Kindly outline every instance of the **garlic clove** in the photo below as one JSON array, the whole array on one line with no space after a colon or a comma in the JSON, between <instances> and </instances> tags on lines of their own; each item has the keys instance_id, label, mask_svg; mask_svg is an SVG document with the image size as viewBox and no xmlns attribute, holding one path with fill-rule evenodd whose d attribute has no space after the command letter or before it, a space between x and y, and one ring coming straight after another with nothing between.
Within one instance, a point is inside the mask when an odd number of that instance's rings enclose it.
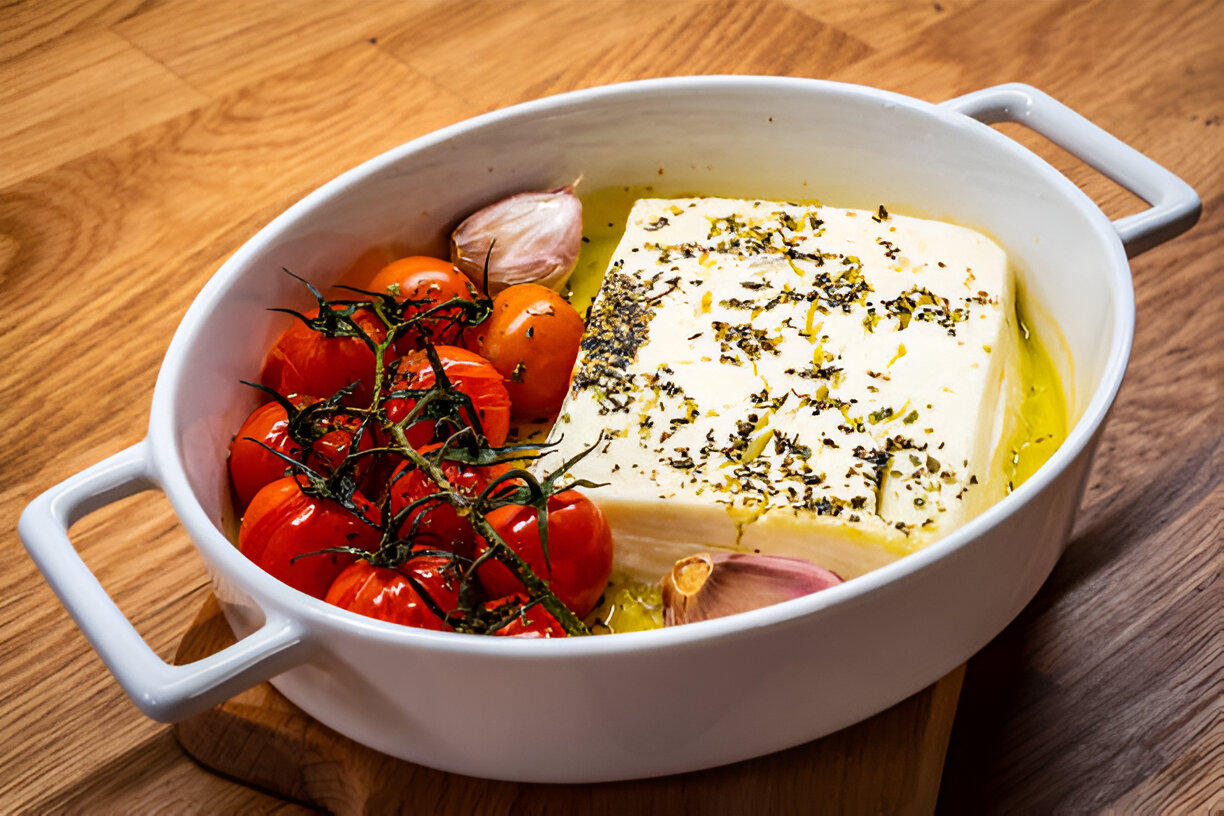
<instances>
[{"instance_id":1,"label":"garlic clove","mask_svg":"<svg viewBox=\"0 0 1224 816\"><path fill-rule=\"evenodd\" d=\"M715 554L703 553L680 559L662 579L662 594L665 626L671 626L735 614L789 600L824 589L842 582L837 574L802 559L779 556L724 552Z\"/></svg>"},{"instance_id":2,"label":"garlic clove","mask_svg":"<svg viewBox=\"0 0 1224 816\"><path fill-rule=\"evenodd\" d=\"M451 260L479 289L485 287L485 266L488 262L488 295L493 296L510 285L532 282L557 290L575 268L581 246L582 228L582 205L571 185L553 190L520 193L501 200L472 214L457 227L451 236Z\"/></svg>"}]
</instances>

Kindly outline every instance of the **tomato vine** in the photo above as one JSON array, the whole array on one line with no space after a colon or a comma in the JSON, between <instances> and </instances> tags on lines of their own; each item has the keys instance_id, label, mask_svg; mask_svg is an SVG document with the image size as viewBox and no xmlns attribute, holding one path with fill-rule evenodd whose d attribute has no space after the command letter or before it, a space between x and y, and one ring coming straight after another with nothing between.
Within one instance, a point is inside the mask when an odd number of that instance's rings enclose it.
<instances>
[{"instance_id":1,"label":"tomato vine","mask_svg":"<svg viewBox=\"0 0 1224 816\"><path fill-rule=\"evenodd\" d=\"M549 498L576 487L598 487L585 479L562 484L563 475L600 441L539 479L522 465L542 455L545 444L490 444L475 401L452 381L434 341L440 323L460 329L480 324L491 314L491 299L452 297L440 303L339 286L356 297L328 300L309 282L285 269L308 288L319 308L314 317L284 307L271 310L292 315L313 331L329 338L350 338L362 341L374 357L373 380L368 385L369 399L353 400L361 390L356 381L302 408L292 403L290 396L268 386L246 382L280 404L289 416L288 433L305 452L331 422L356 420L354 439L342 462L329 473L321 473L300 459L270 448L300 480L303 493L337 503L379 531L379 544L373 551L350 546L330 547L295 557L304 558L339 552L351 554L377 567L399 569L417 559L447 556L459 582L458 607L443 611L407 570L401 570L433 611L457 632L492 633L536 605L547 611L569 635L589 635L587 627L485 517L494 510L510 505L534 508L546 566L551 570L548 538ZM428 479L434 489L391 513L389 488L377 497L379 512L374 520L359 506L360 466L389 456L404 460ZM488 545L473 558L424 544L418 530L426 511L446 505ZM476 570L492 558L501 563L521 582L527 598L508 615L505 606L486 610ZM400 387L402 361L395 348L406 337L425 353L433 373L433 382L425 387ZM449 462L477 468L504 468L474 496L459 489L447 476L443 466ZM414 424L429 422L434 443L423 451L408 438ZM393 399L410 407L393 421L386 408ZM378 320L378 332L361 325L371 314ZM377 443L360 447L365 436Z\"/></svg>"}]
</instances>

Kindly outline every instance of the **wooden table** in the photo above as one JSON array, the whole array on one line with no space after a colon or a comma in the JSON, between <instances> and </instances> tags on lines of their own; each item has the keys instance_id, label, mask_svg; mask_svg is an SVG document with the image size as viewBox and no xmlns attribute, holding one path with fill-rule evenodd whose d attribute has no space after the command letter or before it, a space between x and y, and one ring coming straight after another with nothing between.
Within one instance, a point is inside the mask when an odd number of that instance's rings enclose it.
<instances>
[{"instance_id":1,"label":"wooden table","mask_svg":"<svg viewBox=\"0 0 1224 816\"><path fill-rule=\"evenodd\" d=\"M398 143L474 114L544 94L638 77L703 73L789 74L869 84L935 101L1001 82L1021 79L1044 89L1189 181L1204 199L1204 219L1189 233L1134 260L1139 325L1129 373L1104 438L1070 549L1032 605L970 663L942 782L941 812L1217 812L1224 807L1224 591L1221 522L1224 278L1220 271L1224 196L1224 6L1213 0L1059 2L1035 0L846 3L838 0L450 2L270 2L258 0L29 0L0 7L0 379L4 410L0 497L4 555L0 585L0 812L298 812L298 807L210 774L180 753L167 726L148 721L128 703L25 556L13 530L21 508L44 488L141 438L160 356L190 300L221 262L271 217L329 177ZM159 654L168 658L207 594L207 579L163 497L145 493L95 514L73 528L85 560ZM1113 218L1137 209L1140 202L1040 139L1008 127L1085 189Z\"/></svg>"}]
</instances>

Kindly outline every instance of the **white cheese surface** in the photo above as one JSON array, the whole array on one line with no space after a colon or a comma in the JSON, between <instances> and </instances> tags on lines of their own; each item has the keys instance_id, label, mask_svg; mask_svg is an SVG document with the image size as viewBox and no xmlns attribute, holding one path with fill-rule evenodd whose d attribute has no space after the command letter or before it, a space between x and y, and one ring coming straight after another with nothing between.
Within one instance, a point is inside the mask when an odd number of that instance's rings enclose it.
<instances>
[{"instance_id":1,"label":"white cheese surface","mask_svg":"<svg viewBox=\"0 0 1224 816\"><path fill-rule=\"evenodd\" d=\"M1005 493L1007 448L1022 396L1012 274L1004 251L976 231L945 223L888 214L774 202L705 198L637 201L589 318L571 389L550 438L557 446L536 468L544 472L603 436L600 446L571 469L573 477L607 484L591 492L612 523L619 567L653 582L680 557L711 548L793 555L810 559L849 578L889 562L955 529Z\"/></svg>"}]
</instances>

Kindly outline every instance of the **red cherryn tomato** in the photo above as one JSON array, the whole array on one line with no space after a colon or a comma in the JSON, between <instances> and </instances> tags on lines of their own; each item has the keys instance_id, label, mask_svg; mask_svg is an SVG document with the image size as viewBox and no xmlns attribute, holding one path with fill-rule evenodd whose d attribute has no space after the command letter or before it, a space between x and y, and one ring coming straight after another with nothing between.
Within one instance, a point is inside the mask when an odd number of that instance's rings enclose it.
<instances>
[{"instance_id":1,"label":"red cherryn tomato","mask_svg":"<svg viewBox=\"0 0 1224 816\"><path fill-rule=\"evenodd\" d=\"M502 377L488 361L464 348L441 345L435 348L445 374L453 387L469 397L489 444L495 447L503 444L508 434L510 421L510 400ZM404 389L428 389L435 385L436 379L432 364L424 351L415 351L403 357L391 386L392 391ZM443 438L435 440L435 423L431 420L415 422L405 430L410 444L419 449L435 441L442 441L460 429L448 425L437 434ZM384 404L387 417L393 423L403 419L418 402L411 398L391 398ZM472 424L468 412L462 412L468 425Z\"/></svg>"},{"instance_id":2,"label":"red cherryn tomato","mask_svg":"<svg viewBox=\"0 0 1224 816\"><path fill-rule=\"evenodd\" d=\"M495 297L490 317L475 328L469 346L492 363L505 378L515 421L534 421L547 419L556 415L566 395L584 327L582 319L574 308L554 291L538 284L519 284L504 289Z\"/></svg>"},{"instance_id":3,"label":"red cherryn tomato","mask_svg":"<svg viewBox=\"0 0 1224 816\"><path fill-rule=\"evenodd\" d=\"M521 609L527 599L524 595L512 595L489 602L485 605L485 609L495 611L507 616L512 614L516 609L520 611L504 625L491 633L496 636L506 636L528 638L548 638L569 636L563 627L542 605L536 604L525 610Z\"/></svg>"},{"instance_id":4,"label":"red cherryn tomato","mask_svg":"<svg viewBox=\"0 0 1224 816\"><path fill-rule=\"evenodd\" d=\"M374 566L363 560L355 562L338 575L323 600L339 607L370 617L419 628L446 631L452 629L430 604L444 615L458 606L458 578L449 558L433 556L415 557L398 569Z\"/></svg>"},{"instance_id":5,"label":"red cherryn tomato","mask_svg":"<svg viewBox=\"0 0 1224 816\"><path fill-rule=\"evenodd\" d=\"M281 394L307 394L327 398L354 381L359 381L357 388L344 402L356 406L367 406L372 397L376 360L374 352L361 337L354 336L330 336L296 319L276 340L265 359L260 382ZM352 318L375 344L386 338L386 328L378 316L367 310L357 310ZM310 320L317 319L319 312L317 308L304 314Z\"/></svg>"},{"instance_id":6,"label":"red cherryn tomato","mask_svg":"<svg viewBox=\"0 0 1224 816\"><path fill-rule=\"evenodd\" d=\"M592 501L577 491L569 490L549 497L547 526L548 556L547 564L540 540L536 509L528 506L506 505L486 513L486 520L506 542L577 616L582 617L594 608L607 585L611 573L613 549L610 528L602 513ZM491 557L477 568L479 580L488 594L496 598L523 592L524 587L510 569ZM477 538L478 555L488 549L488 543L482 538Z\"/></svg>"},{"instance_id":7,"label":"red cherryn tomato","mask_svg":"<svg viewBox=\"0 0 1224 816\"><path fill-rule=\"evenodd\" d=\"M475 533L470 521L460 515L452 505L444 502L426 503L404 518L397 532L402 538L412 535L414 542L428 548L451 551L470 558L474 552ZM403 462L391 477L390 498L390 512L395 518L413 502L439 492L438 486L427 476L408 462ZM477 467L450 461L443 461L442 470L447 480L456 491L469 498L477 497L505 466Z\"/></svg>"},{"instance_id":8,"label":"red cherryn tomato","mask_svg":"<svg viewBox=\"0 0 1224 816\"><path fill-rule=\"evenodd\" d=\"M353 440L360 424L356 417L340 414L320 414L313 430L317 436L303 456L302 446L291 437L288 413L282 404L272 400L254 410L244 422L230 446L229 470L240 510L246 507L263 486L284 476L289 465L284 460L267 449L272 449L304 463L318 474L328 475L341 465L349 453L354 452ZM299 410L320 401L312 396L291 395L288 399ZM368 436L363 436L356 449L369 449Z\"/></svg>"},{"instance_id":9,"label":"red cherryn tomato","mask_svg":"<svg viewBox=\"0 0 1224 816\"><path fill-rule=\"evenodd\" d=\"M307 554L334 547L350 546L366 550L376 550L381 540L380 531L335 501L310 495L303 491L304 476L283 477L267 485L256 494L243 516L239 534L239 548L250 560L281 581L317 598L323 598L338 574L355 559L352 555L340 553ZM377 523L379 510L358 493L352 499L366 520Z\"/></svg>"},{"instance_id":10,"label":"red cherryn tomato","mask_svg":"<svg viewBox=\"0 0 1224 816\"><path fill-rule=\"evenodd\" d=\"M381 269L365 288L373 292L391 294L400 302L407 300L423 301L422 305L405 308L404 317L410 317L421 314L441 304L459 298L469 301L475 301L477 292L468 279L448 261L426 256L411 256L394 261ZM449 307L421 320L418 325L426 337L435 344L452 344L458 339L463 326L455 319L463 313L460 307ZM403 354L420 347L421 332L410 330L395 342L397 347Z\"/></svg>"}]
</instances>

